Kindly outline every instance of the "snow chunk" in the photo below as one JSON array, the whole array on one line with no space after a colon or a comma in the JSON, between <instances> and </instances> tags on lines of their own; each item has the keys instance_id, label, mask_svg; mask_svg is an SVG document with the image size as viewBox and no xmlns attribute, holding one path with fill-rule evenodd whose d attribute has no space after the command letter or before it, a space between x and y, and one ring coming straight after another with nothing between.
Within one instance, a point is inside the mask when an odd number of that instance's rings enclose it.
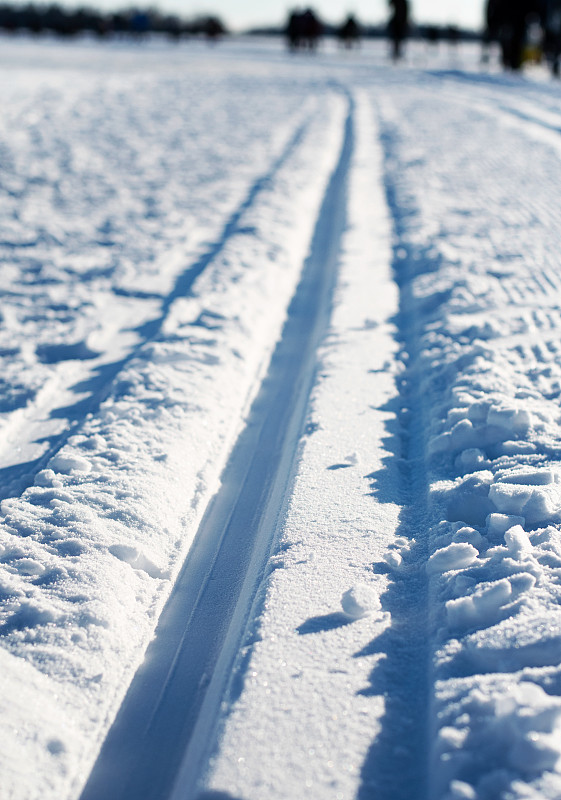
<instances>
[{"instance_id":1,"label":"snow chunk","mask_svg":"<svg viewBox=\"0 0 561 800\"><path fill-rule=\"evenodd\" d=\"M505 481L511 484L539 486L549 485L556 482L558 477L555 471L550 469L541 469L537 470L527 470L513 472L501 478L500 481Z\"/></svg>"},{"instance_id":2,"label":"snow chunk","mask_svg":"<svg viewBox=\"0 0 561 800\"><path fill-rule=\"evenodd\" d=\"M22 630L26 628L33 628L51 623L57 621L57 615L54 609L39 599L35 601L30 601L26 600L22 602L14 613L7 620L6 625L8 629L17 630Z\"/></svg>"},{"instance_id":3,"label":"snow chunk","mask_svg":"<svg viewBox=\"0 0 561 800\"><path fill-rule=\"evenodd\" d=\"M463 450L457 457L455 464L457 469L466 472L473 472L481 470L488 467L489 463L484 453L481 449L474 447Z\"/></svg>"},{"instance_id":4,"label":"snow chunk","mask_svg":"<svg viewBox=\"0 0 561 800\"><path fill-rule=\"evenodd\" d=\"M510 456L524 454L522 455L536 453L536 445L527 441L514 441L508 440L503 442L499 448L497 448L497 454L510 455Z\"/></svg>"},{"instance_id":5,"label":"snow chunk","mask_svg":"<svg viewBox=\"0 0 561 800\"><path fill-rule=\"evenodd\" d=\"M492 405L488 412L487 419L487 425L503 428L508 431L520 435L524 435L528 430L531 424L531 416L527 409L514 407Z\"/></svg>"},{"instance_id":6,"label":"snow chunk","mask_svg":"<svg viewBox=\"0 0 561 800\"><path fill-rule=\"evenodd\" d=\"M383 559L391 569L398 569L401 567L403 559L400 553L395 550L391 550L383 556Z\"/></svg>"},{"instance_id":7,"label":"snow chunk","mask_svg":"<svg viewBox=\"0 0 561 800\"><path fill-rule=\"evenodd\" d=\"M426 565L426 570L430 574L442 573L451 570L461 569L470 565L476 560L479 554L478 550L469 543L461 542L454 542L449 545L434 552L430 557Z\"/></svg>"},{"instance_id":8,"label":"snow chunk","mask_svg":"<svg viewBox=\"0 0 561 800\"><path fill-rule=\"evenodd\" d=\"M538 773L544 770L560 770L561 748L560 732L561 724L561 703L558 698L551 698L540 686L523 680L517 686L512 686L508 696L500 698L496 704L497 717L512 731L516 739L510 750L509 759L512 766L528 773Z\"/></svg>"},{"instance_id":9,"label":"snow chunk","mask_svg":"<svg viewBox=\"0 0 561 800\"><path fill-rule=\"evenodd\" d=\"M450 432L450 445L453 450L476 450L475 445L477 441L477 435L472 423L469 419L465 418L456 423Z\"/></svg>"},{"instance_id":10,"label":"snow chunk","mask_svg":"<svg viewBox=\"0 0 561 800\"><path fill-rule=\"evenodd\" d=\"M34 486L45 487L49 487L53 486L56 479L55 472L51 469L43 469L36 474L34 481Z\"/></svg>"},{"instance_id":11,"label":"snow chunk","mask_svg":"<svg viewBox=\"0 0 561 800\"><path fill-rule=\"evenodd\" d=\"M498 511L503 513L524 516L527 523L531 524L548 521L557 516L561 510L561 499L559 488L556 484L540 485L514 482L509 478L500 480L491 486L489 490L489 499Z\"/></svg>"},{"instance_id":12,"label":"snow chunk","mask_svg":"<svg viewBox=\"0 0 561 800\"><path fill-rule=\"evenodd\" d=\"M488 533L494 538L504 535L506 531L515 526L519 526L523 527L525 523L525 518L520 516L495 513L492 513L487 516L486 523Z\"/></svg>"},{"instance_id":13,"label":"snow chunk","mask_svg":"<svg viewBox=\"0 0 561 800\"><path fill-rule=\"evenodd\" d=\"M108 549L111 554L120 560L128 564L134 569L143 571L151 577L161 579L167 577L167 574L160 569L155 563L134 547L124 544L117 544L109 547Z\"/></svg>"},{"instance_id":14,"label":"snow chunk","mask_svg":"<svg viewBox=\"0 0 561 800\"><path fill-rule=\"evenodd\" d=\"M97 451L105 449L107 445L106 441L102 435L96 434L92 434L81 443L84 448Z\"/></svg>"},{"instance_id":15,"label":"snow chunk","mask_svg":"<svg viewBox=\"0 0 561 800\"><path fill-rule=\"evenodd\" d=\"M345 614L354 619L358 619L372 614L381 608L379 596L374 587L364 583L358 583L342 594L341 605Z\"/></svg>"},{"instance_id":16,"label":"snow chunk","mask_svg":"<svg viewBox=\"0 0 561 800\"><path fill-rule=\"evenodd\" d=\"M93 359L99 356L99 352L92 350L84 339L73 343L61 343L41 344L36 346L36 355L40 362L47 364L55 364L63 361L78 360L88 360Z\"/></svg>"},{"instance_id":17,"label":"snow chunk","mask_svg":"<svg viewBox=\"0 0 561 800\"><path fill-rule=\"evenodd\" d=\"M476 800L477 795L473 787L464 781L456 780L451 781L449 791L445 797L445 800Z\"/></svg>"},{"instance_id":18,"label":"snow chunk","mask_svg":"<svg viewBox=\"0 0 561 800\"><path fill-rule=\"evenodd\" d=\"M470 526L477 526L483 523L488 513L493 512L493 506L488 497L489 489L493 482L495 476L488 470L483 470L471 474L465 478L459 479L453 484L442 482L442 485L434 484L430 491L436 494L442 493L447 506L449 520L463 522Z\"/></svg>"},{"instance_id":19,"label":"snow chunk","mask_svg":"<svg viewBox=\"0 0 561 800\"><path fill-rule=\"evenodd\" d=\"M485 627L497 621L497 614L504 605L510 601L512 593L512 587L510 581L506 578L495 582L469 596L447 601L446 606L447 621L451 628Z\"/></svg>"},{"instance_id":20,"label":"snow chunk","mask_svg":"<svg viewBox=\"0 0 561 800\"><path fill-rule=\"evenodd\" d=\"M532 545L526 532L520 525L518 525L511 528L505 532L505 541L509 551L512 556L518 557L529 554L532 550Z\"/></svg>"},{"instance_id":21,"label":"snow chunk","mask_svg":"<svg viewBox=\"0 0 561 800\"><path fill-rule=\"evenodd\" d=\"M490 405L489 401L485 400L480 400L470 404L468 411L468 418L473 422L482 423L487 421Z\"/></svg>"},{"instance_id":22,"label":"snow chunk","mask_svg":"<svg viewBox=\"0 0 561 800\"><path fill-rule=\"evenodd\" d=\"M479 551L484 544L484 540L482 535L475 529L469 526L461 526L456 532L453 537L453 541L456 542L467 543L474 546Z\"/></svg>"},{"instance_id":23,"label":"snow chunk","mask_svg":"<svg viewBox=\"0 0 561 800\"><path fill-rule=\"evenodd\" d=\"M42 575L45 570L43 565L35 559L31 558L22 558L17 560L15 567L19 575L36 576Z\"/></svg>"},{"instance_id":24,"label":"snow chunk","mask_svg":"<svg viewBox=\"0 0 561 800\"><path fill-rule=\"evenodd\" d=\"M78 455L66 455L58 452L49 462L49 468L55 472L63 474L69 474L76 472L88 473L91 469L91 463L86 459Z\"/></svg>"},{"instance_id":25,"label":"snow chunk","mask_svg":"<svg viewBox=\"0 0 561 800\"><path fill-rule=\"evenodd\" d=\"M513 767L529 772L539 772L545 770L557 770L561 755L559 751L559 739L558 735L535 732L530 732L518 741L511 750L509 759Z\"/></svg>"}]
</instances>

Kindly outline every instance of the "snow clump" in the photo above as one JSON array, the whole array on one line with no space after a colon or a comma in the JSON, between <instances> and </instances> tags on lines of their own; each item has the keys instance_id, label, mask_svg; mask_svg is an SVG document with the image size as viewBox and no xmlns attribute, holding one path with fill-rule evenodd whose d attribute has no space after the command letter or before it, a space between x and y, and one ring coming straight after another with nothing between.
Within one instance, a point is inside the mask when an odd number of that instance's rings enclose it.
<instances>
[{"instance_id":1,"label":"snow clump","mask_svg":"<svg viewBox=\"0 0 561 800\"><path fill-rule=\"evenodd\" d=\"M479 554L478 550L471 544L464 542L454 542L446 547L436 550L430 557L425 568L429 574L440 573L464 568L471 565L477 558Z\"/></svg>"},{"instance_id":2,"label":"snow clump","mask_svg":"<svg viewBox=\"0 0 561 800\"><path fill-rule=\"evenodd\" d=\"M359 619L372 614L382 608L378 594L372 586L364 583L358 583L342 594L341 601L341 605L345 614L352 619Z\"/></svg>"}]
</instances>

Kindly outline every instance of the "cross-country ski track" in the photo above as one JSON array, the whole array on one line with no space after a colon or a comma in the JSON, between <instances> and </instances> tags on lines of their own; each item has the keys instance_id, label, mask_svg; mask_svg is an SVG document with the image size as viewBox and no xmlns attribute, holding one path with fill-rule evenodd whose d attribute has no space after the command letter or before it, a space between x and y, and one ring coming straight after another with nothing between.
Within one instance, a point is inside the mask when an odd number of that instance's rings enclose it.
<instances>
[{"instance_id":1,"label":"cross-country ski track","mask_svg":"<svg viewBox=\"0 0 561 800\"><path fill-rule=\"evenodd\" d=\"M208 735L212 732L257 587L268 562L306 415L306 405L316 367L315 352L326 330L345 215L348 165L352 148L352 111L348 113L340 158L326 191L300 284L291 303L281 337L237 443L221 478L221 485L202 522L183 571L178 578L152 645L125 701L82 799L104 796L160 798L170 796L183 760L187 784L178 788L180 796L192 795L193 778L203 755L208 755Z\"/></svg>"},{"instance_id":2,"label":"cross-country ski track","mask_svg":"<svg viewBox=\"0 0 561 800\"><path fill-rule=\"evenodd\" d=\"M557 87L538 71L521 77L480 70L473 48L446 54L411 48L406 64L390 66L378 44L348 55L326 49L313 58L289 57L274 43L233 41L215 49L70 43L63 54L53 44L22 39L4 44L14 75L0 86L6 113L0 124L0 185L7 211L0 223L0 252L3 257L0 425L0 721L5 748L0 757L0 798L10 800L554 800L561 798L561 435L561 282L559 278L561 178L561 103Z\"/></svg>"}]
</instances>

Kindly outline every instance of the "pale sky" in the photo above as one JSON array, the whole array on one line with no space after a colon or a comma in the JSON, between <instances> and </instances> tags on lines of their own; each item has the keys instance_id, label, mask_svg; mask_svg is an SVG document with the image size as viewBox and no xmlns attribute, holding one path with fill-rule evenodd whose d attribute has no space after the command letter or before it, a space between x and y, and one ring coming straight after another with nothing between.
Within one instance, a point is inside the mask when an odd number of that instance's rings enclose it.
<instances>
[{"instance_id":1,"label":"pale sky","mask_svg":"<svg viewBox=\"0 0 561 800\"><path fill-rule=\"evenodd\" d=\"M167 10L172 10L183 16L190 16L197 11L212 11L220 15L227 25L234 30L262 24L272 24L284 22L289 10L294 7L309 6L315 9L324 20L331 22L338 22L351 11L363 22L378 22L388 17L388 0L314 0L304 0L293 2L289 0L161 0L156 5ZM446 24L451 23L478 29L482 26L483 12L485 0L410 0L410 6L414 20L421 22L436 22Z\"/></svg>"}]
</instances>

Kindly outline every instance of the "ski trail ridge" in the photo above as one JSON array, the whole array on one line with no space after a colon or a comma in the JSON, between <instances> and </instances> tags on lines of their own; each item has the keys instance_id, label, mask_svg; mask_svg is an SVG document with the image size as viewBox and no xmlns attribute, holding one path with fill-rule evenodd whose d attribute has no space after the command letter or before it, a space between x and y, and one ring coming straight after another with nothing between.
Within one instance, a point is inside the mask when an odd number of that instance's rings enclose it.
<instances>
[{"instance_id":1,"label":"ski trail ridge","mask_svg":"<svg viewBox=\"0 0 561 800\"><path fill-rule=\"evenodd\" d=\"M194 282L219 255L233 236L239 231L241 222L260 194L271 183L303 139L310 122L308 115L297 127L266 171L255 178L248 188L245 196L226 221L220 234L197 259L179 274L169 294L162 298L158 317L135 327L134 321L130 320L130 331L116 331L111 340L112 350L120 356L115 360L109 361L107 352L73 361L69 366L66 362L58 365L43 392L40 400L26 413L17 412L8 427L10 452L14 441L18 442L19 449L25 448L27 443L37 442L37 431L44 432L47 419L56 425L41 454L33 460L1 467L0 500L19 495L34 482L35 475L45 467L79 429L88 414L96 414L107 396L114 381L149 342L159 339L175 299L192 295ZM0 445L0 459L7 459L8 447ZM61 396L67 404L64 408L57 407ZM60 420L67 418L69 424L61 425ZM172 250L170 258L178 257ZM134 343L129 342L134 331Z\"/></svg>"}]
</instances>

